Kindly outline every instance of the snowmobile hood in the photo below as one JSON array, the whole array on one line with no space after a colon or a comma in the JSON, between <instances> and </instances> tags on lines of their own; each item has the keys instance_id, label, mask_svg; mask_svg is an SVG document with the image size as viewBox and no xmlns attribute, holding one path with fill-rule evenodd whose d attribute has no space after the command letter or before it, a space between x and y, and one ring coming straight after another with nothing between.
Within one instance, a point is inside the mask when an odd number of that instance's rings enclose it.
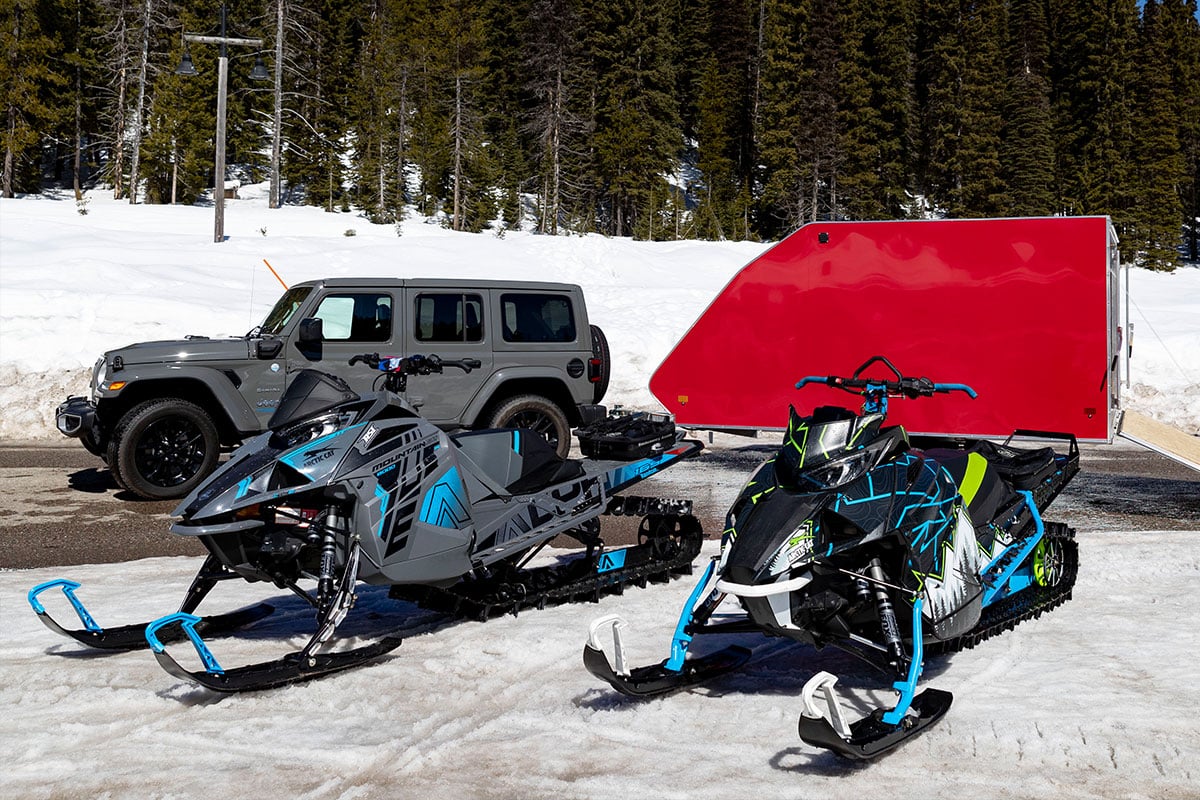
<instances>
[{"instance_id":1,"label":"snowmobile hood","mask_svg":"<svg viewBox=\"0 0 1200 800\"><path fill-rule=\"evenodd\" d=\"M104 353L107 363L113 363L113 359L119 357L126 366L145 364L216 361L247 358L252 356L250 340L243 338L228 338L210 339L206 337L193 337L185 339L153 341L134 344Z\"/></svg>"},{"instance_id":2,"label":"snowmobile hood","mask_svg":"<svg viewBox=\"0 0 1200 800\"><path fill-rule=\"evenodd\" d=\"M339 465L362 433L367 422L352 422L352 417L333 413L307 421L284 433L265 433L244 444L234 457L180 503L173 513L182 521L171 529L178 533L195 534L206 532L188 528L235 515L237 511L301 492L323 489L337 477Z\"/></svg>"}]
</instances>

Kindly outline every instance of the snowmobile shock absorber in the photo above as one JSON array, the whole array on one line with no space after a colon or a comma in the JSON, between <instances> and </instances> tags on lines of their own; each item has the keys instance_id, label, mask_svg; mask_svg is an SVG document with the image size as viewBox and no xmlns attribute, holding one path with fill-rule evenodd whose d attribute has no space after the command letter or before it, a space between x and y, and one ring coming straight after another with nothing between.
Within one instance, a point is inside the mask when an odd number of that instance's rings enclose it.
<instances>
[{"instance_id":1,"label":"snowmobile shock absorber","mask_svg":"<svg viewBox=\"0 0 1200 800\"><path fill-rule=\"evenodd\" d=\"M342 528L343 520L336 507L331 506L326 509L324 516L323 533L321 544L320 569L318 583L318 608L323 611L332 600L336 582L335 570L336 566L336 535Z\"/></svg>"},{"instance_id":2,"label":"snowmobile shock absorber","mask_svg":"<svg viewBox=\"0 0 1200 800\"><path fill-rule=\"evenodd\" d=\"M874 558L869 562L866 572L872 582L877 610L883 635L892 664L898 672L904 673L904 658L901 638L894 608L888 595L886 584L886 577L879 558Z\"/></svg>"}]
</instances>

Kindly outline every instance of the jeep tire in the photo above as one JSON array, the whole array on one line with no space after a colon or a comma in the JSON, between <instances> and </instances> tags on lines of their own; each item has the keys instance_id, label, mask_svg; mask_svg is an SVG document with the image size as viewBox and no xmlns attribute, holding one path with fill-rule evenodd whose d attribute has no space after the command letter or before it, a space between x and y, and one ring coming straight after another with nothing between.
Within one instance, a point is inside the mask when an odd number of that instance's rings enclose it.
<instances>
[{"instance_id":1,"label":"jeep tire","mask_svg":"<svg viewBox=\"0 0 1200 800\"><path fill-rule=\"evenodd\" d=\"M532 431L543 437L557 452L560 457L566 458L569 453L571 444L571 432L569 423L565 414L555 403L540 395L527 394L515 396L501 403L494 411L486 427L491 428L519 428Z\"/></svg>"},{"instance_id":2,"label":"jeep tire","mask_svg":"<svg viewBox=\"0 0 1200 800\"><path fill-rule=\"evenodd\" d=\"M196 404L174 398L164 398L146 401L135 406L125 413L115 427L108 446L108 464L118 485L143 498L157 500L179 498L187 495L214 470L219 456L219 438L216 426L208 413Z\"/></svg>"},{"instance_id":3,"label":"jeep tire","mask_svg":"<svg viewBox=\"0 0 1200 800\"><path fill-rule=\"evenodd\" d=\"M598 404L602 401L608 389L611 375L611 354L607 339L602 329L595 325L591 325L590 328L593 357L599 360L600 364L599 380L595 385L592 403Z\"/></svg>"}]
</instances>

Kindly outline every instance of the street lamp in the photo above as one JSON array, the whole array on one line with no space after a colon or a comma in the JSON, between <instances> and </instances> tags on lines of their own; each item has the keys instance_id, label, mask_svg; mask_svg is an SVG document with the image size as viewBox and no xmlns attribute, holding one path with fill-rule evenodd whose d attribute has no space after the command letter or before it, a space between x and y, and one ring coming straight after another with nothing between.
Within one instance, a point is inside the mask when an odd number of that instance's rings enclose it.
<instances>
[{"instance_id":1,"label":"street lamp","mask_svg":"<svg viewBox=\"0 0 1200 800\"><path fill-rule=\"evenodd\" d=\"M193 34L183 34L184 42L219 45L219 59L214 184L215 227L214 232L214 242L221 243L224 239L223 225L224 219L226 111L228 66L227 45L263 47L263 39L236 38L226 37L226 6L222 3L220 21L220 36L209 36ZM185 43L185 52L175 74L181 75L197 75ZM249 77L255 80L266 80L270 77L259 55Z\"/></svg>"}]
</instances>

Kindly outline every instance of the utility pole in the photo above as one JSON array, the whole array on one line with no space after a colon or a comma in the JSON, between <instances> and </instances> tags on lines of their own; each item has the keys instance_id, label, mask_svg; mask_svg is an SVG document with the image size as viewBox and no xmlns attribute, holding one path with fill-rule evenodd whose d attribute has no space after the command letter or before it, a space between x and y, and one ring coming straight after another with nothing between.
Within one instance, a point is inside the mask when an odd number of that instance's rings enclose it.
<instances>
[{"instance_id":1,"label":"utility pole","mask_svg":"<svg viewBox=\"0 0 1200 800\"><path fill-rule=\"evenodd\" d=\"M235 38L226 36L226 6L222 3L220 19L220 36L210 36L184 33L183 39L187 42L219 45L219 57L214 185L213 193L215 213L214 243L224 242L225 157L228 63L227 46L242 46L263 47L263 39ZM193 75L197 74L192 64L190 56L186 51L176 74ZM270 79L259 56L250 75L251 79L260 80Z\"/></svg>"}]
</instances>

